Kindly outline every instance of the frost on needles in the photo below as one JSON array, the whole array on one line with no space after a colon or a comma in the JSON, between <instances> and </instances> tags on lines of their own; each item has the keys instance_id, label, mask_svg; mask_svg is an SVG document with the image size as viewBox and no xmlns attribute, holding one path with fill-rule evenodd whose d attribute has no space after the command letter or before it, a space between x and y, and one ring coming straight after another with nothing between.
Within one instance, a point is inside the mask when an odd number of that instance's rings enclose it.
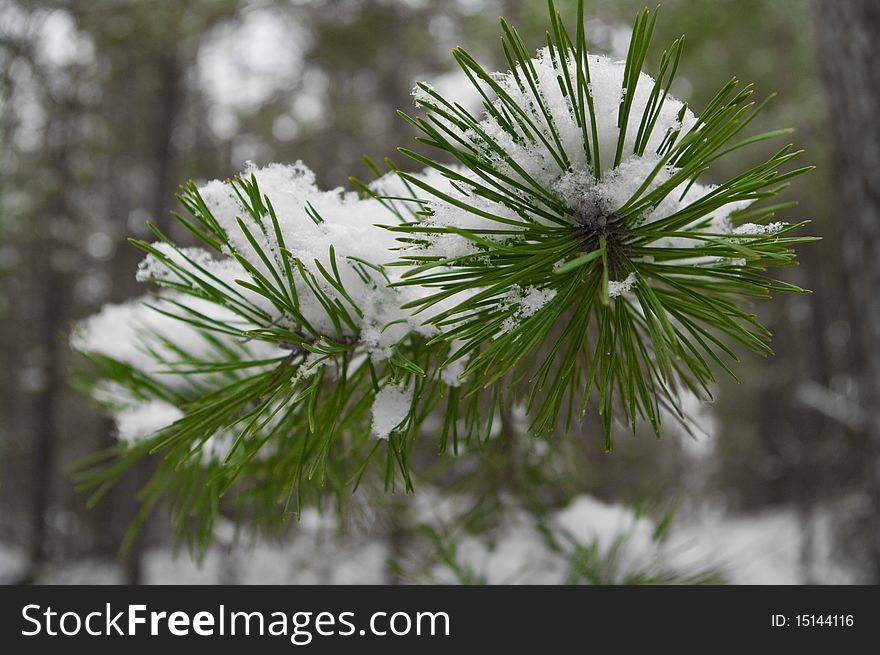
<instances>
[{"instance_id":1,"label":"frost on needles","mask_svg":"<svg viewBox=\"0 0 880 655\"><path fill-rule=\"evenodd\" d=\"M718 369L731 375L737 345L767 355L769 334L750 312L749 303L777 291L804 291L767 275L767 268L795 264L792 245L812 239L791 234L802 226L772 220L790 202L764 203L804 169L783 170L798 153L789 146L725 181L713 177L715 160L788 131L780 130L747 136L742 133L763 105L752 101L753 89L730 79L699 114L669 93L682 53L682 38L662 54L653 77L642 72L657 13L638 14L625 62L587 52L582 2L574 34L567 31L552 3L547 44L533 55L512 27L501 21L508 72L488 72L460 47L453 56L485 101L479 116L422 82L413 91L422 116L403 116L422 133L418 140L441 156L400 149L426 169L417 175L396 169L354 192L320 190L306 165L250 167L234 180L187 185L179 197L186 212L175 216L200 245L181 248L154 227L157 242L133 241L147 254L136 275L161 288L153 297L106 309L76 328L72 345L91 362L77 381L115 416L121 444L80 470L80 480L101 494L135 462L148 454L163 453L158 472L145 491L145 507L169 495L182 530L195 515L205 539L220 496L234 496L259 521L283 516L277 503L301 505L313 479L337 491L360 481L371 459L384 459L386 488L401 480L411 489L409 458L421 425L432 415L441 453L490 438L501 412L524 399L535 435L570 427L577 419L589 431L599 425L609 449L614 421L633 430L644 420L659 434L661 415L673 415L686 424L683 395L708 395Z\"/></svg>"}]
</instances>

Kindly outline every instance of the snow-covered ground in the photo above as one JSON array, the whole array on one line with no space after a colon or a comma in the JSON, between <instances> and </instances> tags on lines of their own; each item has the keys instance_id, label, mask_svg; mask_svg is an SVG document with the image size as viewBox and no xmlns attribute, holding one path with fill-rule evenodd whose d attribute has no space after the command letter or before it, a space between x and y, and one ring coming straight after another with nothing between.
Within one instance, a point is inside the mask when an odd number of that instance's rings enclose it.
<instances>
[{"instance_id":1,"label":"snow-covered ground","mask_svg":"<svg viewBox=\"0 0 880 655\"><path fill-rule=\"evenodd\" d=\"M726 515L717 510L705 510L677 519L662 544L651 539L654 525L649 519L636 517L622 506L607 505L583 495L545 523L557 535L565 533L584 546L595 543L599 556L607 558L617 543L614 580L637 570L676 570L686 575L714 569L731 584L801 584L807 581L836 584L854 582L853 574L835 563L831 553L828 521L818 521L819 531L813 533L813 560L808 568L802 563L803 529L798 513L793 508L780 508L749 515ZM337 535L330 518L307 515L296 535L281 543L240 543L232 547L213 547L199 565L185 553L168 548L155 548L145 553L142 561L143 581L148 584L380 584L388 582L389 546L384 537L369 533ZM514 509L501 525L487 536L460 536L454 541L456 566L472 575L472 580L496 584L519 583L562 583L570 567L563 538L562 552L549 549L530 514ZM39 582L50 584L119 584L123 579L122 567L114 561L84 560L56 563L45 570ZM418 562L400 562L402 580L415 583L436 582L453 583L462 579L450 566L436 562L426 570ZM21 550L0 543L0 583L11 583L25 572L26 558Z\"/></svg>"}]
</instances>

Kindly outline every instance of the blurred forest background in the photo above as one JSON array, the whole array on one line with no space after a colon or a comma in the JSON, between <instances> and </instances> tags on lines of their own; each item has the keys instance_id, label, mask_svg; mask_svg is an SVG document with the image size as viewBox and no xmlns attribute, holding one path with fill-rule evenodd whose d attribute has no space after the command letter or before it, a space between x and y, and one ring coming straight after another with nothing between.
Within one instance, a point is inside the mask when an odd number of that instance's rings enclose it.
<instances>
[{"instance_id":1,"label":"blurred forest background","mask_svg":"<svg viewBox=\"0 0 880 655\"><path fill-rule=\"evenodd\" d=\"M449 54L461 43L480 60L502 69L497 17L504 14L536 49L543 41L547 7L542 0L69 0L0 0L0 581L156 581L155 552L171 552L166 516L153 516L123 566L116 551L137 507L136 492L150 471L137 470L98 506L88 511L66 470L70 463L113 442L112 425L70 386L69 369L76 364L66 342L70 326L108 302L119 302L144 292L133 277L140 254L126 243L127 236L146 237L149 219L176 236L170 215L179 183L232 176L246 163L307 161L325 187L349 185L348 176L371 177L361 155L380 159L411 143L412 133L394 109L411 110L410 89L418 78L473 102ZM880 85L875 44L880 36L880 4L869 0L664 0L647 73L673 38L686 33L685 54L673 92L697 111L731 75L755 83L760 95L779 92L752 130L794 126L793 141L818 170L796 179L785 197L801 201L780 219L814 219L811 229L824 240L800 251L801 266L784 273L796 284L815 290L810 296L782 297L754 308L775 335L773 359L743 358L740 383L722 381L714 403L693 407L708 433L697 440L671 432L658 442L646 434L620 438L613 454L603 454L600 434L589 426L533 456L525 438L506 433L479 455L464 455L452 480L478 498L518 497L520 504L559 509L580 493L613 502L678 508L675 519L720 548L740 543L745 551L730 554L744 570L778 548L785 553L733 582L880 582L880 282ZM356 498L369 509L371 537L389 546L362 566L377 568L373 581L407 580L397 562L422 540L406 498ZM624 57L630 21L643 0L590 0L586 35L593 49ZM768 151L758 148L730 158L714 175L730 174ZM160 569L170 580L186 580L196 565L184 559ZM210 580L239 581L227 552ZM556 0L561 11L573 21L574 0ZM92 566L79 576L70 572L82 561Z\"/></svg>"}]
</instances>

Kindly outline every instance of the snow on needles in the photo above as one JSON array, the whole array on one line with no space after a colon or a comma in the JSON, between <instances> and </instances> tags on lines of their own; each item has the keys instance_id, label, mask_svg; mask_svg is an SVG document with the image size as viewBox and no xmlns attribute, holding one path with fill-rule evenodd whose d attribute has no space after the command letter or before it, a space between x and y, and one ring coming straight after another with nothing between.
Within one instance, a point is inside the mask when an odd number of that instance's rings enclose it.
<instances>
[{"instance_id":1,"label":"snow on needles","mask_svg":"<svg viewBox=\"0 0 880 655\"><path fill-rule=\"evenodd\" d=\"M397 345L414 333L432 337L436 329L424 326L401 306L425 291L417 287L394 288L390 285L399 279L399 268L382 266L395 259L399 245L393 233L381 227L401 220L385 203L338 189L323 191L316 187L314 174L302 162L291 165L249 166L240 179L255 181L278 223L269 215L256 215L254 204L233 182L214 180L198 188L198 197L225 240L219 252L158 242L137 269L138 281L198 287L191 279L209 281L235 300L218 302L169 291L150 301L173 315L221 327L210 335L240 352L241 358L279 361L291 353L286 347L261 340L259 336L236 339L223 331L228 326L232 334L249 335L251 331L279 326L318 341L324 338L351 344L357 356L369 356L376 364L391 358ZM73 335L72 346L81 352L102 355L132 367L174 390L187 389L191 381L204 378L200 373L174 374L182 352L190 358L208 361L223 356L202 329L151 308L142 300L120 305L107 305L100 313L81 323ZM144 398L109 381L98 390L100 398L115 413L120 440L132 442L149 436L182 416L178 407L156 398ZM381 380L373 409L372 434L383 440L409 415L414 390ZM299 316L289 315L253 288L261 286L260 279L295 285ZM402 193L398 176L387 176L373 184L377 193ZM330 358L312 353L299 368L308 376ZM350 321L334 321L327 309L327 302L346 308ZM293 277L285 273L286 252L301 267ZM458 363L443 379L454 385L464 363ZM336 285L327 278L328 270L336 274Z\"/></svg>"},{"instance_id":2,"label":"snow on needles","mask_svg":"<svg viewBox=\"0 0 880 655\"><path fill-rule=\"evenodd\" d=\"M115 417L118 433L118 438L122 441L132 443L148 437L183 417L183 412L178 408L167 402L159 400L153 400L134 405L119 412Z\"/></svg>"},{"instance_id":3,"label":"snow on needles","mask_svg":"<svg viewBox=\"0 0 880 655\"><path fill-rule=\"evenodd\" d=\"M376 395L372 409L372 435L378 439L387 440L394 429L403 422L410 412L413 398L413 389L394 385L386 385Z\"/></svg>"},{"instance_id":4,"label":"snow on needles","mask_svg":"<svg viewBox=\"0 0 880 655\"><path fill-rule=\"evenodd\" d=\"M524 289L515 287L506 293L506 298L515 309L514 313L506 319L501 328L503 332L509 332L519 323L523 320L534 315L556 296L557 291L553 289L540 289L532 285Z\"/></svg>"},{"instance_id":5,"label":"snow on needles","mask_svg":"<svg viewBox=\"0 0 880 655\"><path fill-rule=\"evenodd\" d=\"M621 281L609 280L608 285L608 293L609 297L613 298L629 291L636 282L636 278L634 273L630 273L625 279Z\"/></svg>"},{"instance_id":6,"label":"snow on needles","mask_svg":"<svg viewBox=\"0 0 880 655\"><path fill-rule=\"evenodd\" d=\"M478 211L470 211L437 196L425 205L428 225L449 226L465 230L498 227L515 231L509 223L491 225L493 217L549 225L548 218L524 208L519 215L510 208L517 205L526 208L541 203L525 189L541 187L575 214L584 210L612 215L636 194L645 195L669 180L676 170L669 165L656 169L661 160L656 151L669 133L685 134L698 124L693 112L679 100L667 95L641 155L633 153L643 115L649 108L654 79L642 72L634 89L625 90L633 97L619 166L614 166L620 130L617 124L622 92L625 62L594 54L588 54L601 176L597 179L584 151L584 133L593 134L592 125L582 130L572 113L571 106L560 87L559 73L547 48L542 48L531 62L536 76L540 100L546 105L558 134L554 136L531 88L522 82L523 71L492 74L496 83L527 114L530 128L542 130L544 138L514 137L509 130L523 131L516 121L501 123L497 117L508 115L502 99L492 100L493 113L485 112L477 128L464 130L439 114L434 113L431 118L461 136L462 142L501 174L498 179L508 197L520 197L522 201L488 200L463 181L442 192ZM730 216L752 202L744 201L724 205L679 230L680 236L659 238L651 245L659 247L690 247L703 243L686 235L692 227L717 234L763 234L776 231L780 226L735 226ZM662 201L639 216L636 224L651 223L673 215L715 190L715 186L686 181L668 193ZM459 233L427 234L426 253L450 260L468 255L479 255L483 247ZM417 104L431 103L431 85L421 85L414 93ZM634 281L628 277L609 288L612 296L630 290ZM553 149L564 151L571 165L565 171L547 144L557 144ZM456 172L485 187L487 181L474 172L455 168ZM571 79L577 78L576 64L573 57L569 63ZM491 139L498 147L488 146Z\"/></svg>"},{"instance_id":7,"label":"snow on needles","mask_svg":"<svg viewBox=\"0 0 880 655\"><path fill-rule=\"evenodd\" d=\"M171 303L185 300L180 294L168 293L153 298L145 296L120 304L107 304L96 314L78 323L71 336L71 347L77 351L105 356L132 367L148 375L158 375L179 360L181 351L196 359L210 359L216 348L203 332L184 321L162 312L174 312L175 306ZM185 301L190 309L221 323L241 326L245 329L256 326L244 324L236 314L214 303L186 296ZM284 355L283 351L267 343L253 341L241 347L243 355L256 359L264 359ZM175 388L185 387L188 383L177 376L167 375L162 377L163 382Z\"/></svg>"},{"instance_id":8,"label":"snow on needles","mask_svg":"<svg viewBox=\"0 0 880 655\"><path fill-rule=\"evenodd\" d=\"M617 148L619 133L617 123L622 91L625 62L613 60L605 56L589 54L590 88L593 99L600 162L603 174L612 169ZM568 99L562 94L557 71L547 48L541 48L532 62L538 77L539 90L557 126L561 143L571 162L574 170L588 170L583 144L583 132L572 116ZM559 168L551 152L539 141L515 142L510 134L493 118L487 117L481 123L481 127L511 154L518 165L524 168L528 174L549 187ZM687 131L695 124L696 120L691 110L686 110L681 124L677 119L684 103L667 95L645 149L646 153L656 152L668 129ZM641 72L632 99L632 106L623 149L624 153L632 153L642 116L649 101L655 81L648 75ZM531 111L536 125L544 124L529 87L522 88L513 73L508 72L497 77L498 84L518 105ZM576 63L573 57L569 62L571 78L577 77ZM508 172L515 175L515 170L508 165Z\"/></svg>"},{"instance_id":9,"label":"snow on needles","mask_svg":"<svg viewBox=\"0 0 880 655\"><path fill-rule=\"evenodd\" d=\"M209 335L186 321L168 315L183 298L180 294L166 292L156 297L143 297L121 304L108 304L98 313L80 322L75 328L71 337L71 348L87 355L105 357L137 371L137 376L126 384L101 378L93 393L94 398L113 414L119 440L132 444L151 437L184 416L183 411L164 398L179 395L184 397L199 385L211 385L219 382L213 375L204 373L179 374L174 371L181 365L188 367L181 359L210 361L221 355L216 334ZM244 344L225 337L222 347L228 351L237 351L241 357L253 360L282 359L288 353L271 344L254 340ZM185 300L189 308L211 319L233 325L242 322L234 313L216 304L188 296ZM227 453L232 441L222 435L215 435L204 443L202 449L212 459L220 459Z\"/></svg>"},{"instance_id":10,"label":"snow on needles","mask_svg":"<svg viewBox=\"0 0 880 655\"><path fill-rule=\"evenodd\" d=\"M385 269L387 280L374 269L396 258L393 250L398 246L393 233L378 226L396 223L397 218L379 202L337 189L326 191L317 188L314 173L300 162L292 165L272 164L262 168L250 166L241 176L255 179L262 195L269 198L277 218L283 247L302 264L309 278L294 276L301 317L318 333L334 339L358 339L366 345L373 356L380 359L389 357L394 344L412 331L430 333L399 306L411 297L412 291L402 292L388 286L394 279L394 269ZM294 318L282 315L268 299L239 285L235 280L249 280L252 276L234 257L240 257L269 280L283 270L281 246L268 216L260 217L261 225L256 225L231 182L215 180L199 188L199 194L213 217L228 237L231 250L219 259L200 249L175 250L164 244L154 244L162 253L194 273L200 268L228 284L252 304L272 316L274 324L295 329L302 328ZM149 255L140 266L139 280L173 280L174 273L155 256ZM335 324L310 284L316 285L324 295L346 307L357 329L348 324ZM322 270L338 272L343 293L326 279ZM368 262L373 267L363 267L360 262ZM249 235L239 221L246 225Z\"/></svg>"}]
</instances>

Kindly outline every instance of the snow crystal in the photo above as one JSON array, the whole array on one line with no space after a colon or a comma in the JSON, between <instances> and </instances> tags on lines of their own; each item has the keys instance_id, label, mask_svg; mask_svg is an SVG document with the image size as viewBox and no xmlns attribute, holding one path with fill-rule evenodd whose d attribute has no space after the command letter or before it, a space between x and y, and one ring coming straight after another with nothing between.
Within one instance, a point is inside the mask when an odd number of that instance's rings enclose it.
<instances>
[{"instance_id":1,"label":"snow crystal","mask_svg":"<svg viewBox=\"0 0 880 655\"><path fill-rule=\"evenodd\" d=\"M733 233L737 235L745 235L749 236L756 235L775 234L785 227L785 224L781 222L776 222L765 225L761 224L747 223L734 228Z\"/></svg>"},{"instance_id":2,"label":"snow crystal","mask_svg":"<svg viewBox=\"0 0 880 655\"><path fill-rule=\"evenodd\" d=\"M392 431L409 415L413 398L413 389L409 387L403 387L389 384L382 388L376 395L372 408L372 433L375 438L385 440L389 438Z\"/></svg>"},{"instance_id":3,"label":"snow crystal","mask_svg":"<svg viewBox=\"0 0 880 655\"><path fill-rule=\"evenodd\" d=\"M547 288L540 289L534 286L530 286L523 289L516 286L505 294L505 298L508 303L517 307L516 311L502 323L502 332L509 332L525 319L534 315L539 311L557 295L556 290Z\"/></svg>"},{"instance_id":4,"label":"snow crystal","mask_svg":"<svg viewBox=\"0 0 880 655\"><path fill-rule=\"evenodd\" d=\"M148 308L143 298L121 304L106 304L100 312L81 322L75 327L71 339L71 347L78 351L103 355L150 373L160 368L154 357L150 355L147 345L150 335L160 338L173 332L181 323Z\"/></svg>"},{"instance_id":5,"label":"snow crystal","mask_svg":"<svg viewBox=\"0 0 880 655\"><path fill-rule=\"evenodd\" d=\"M487 211L503 219L522 220L517 214L506 207L472 194L473 187L466 182L450 180L444 173L433 169L426 169L412 176L422 183L464 203L464 207L431 196L429 192L411 183L405 183L395 174L389 174L372 183L370 188L379 194L395 197L416 197L423 201L418 203L397 201L392 203L409 220L418 219L426 227L446 228L453 227L461 229L485 227L485 219L470 209ZM484 250L481 246L461 234L442 232L436 232L425 238L428 244L414 245L397 243L395 249L418 250L419 255L440 257L448 259L478 255ZM464 167L453 165L448 167L452 173L466 177L472 174ZM390 253L389 260L398 259L398 252ZM413 212L414 208L427 215L417 217ZM484 238L492 239L491 234Z\"/></svg>"},{"instance_id":6,"label":"snow crystal","mask_svg":"<svg viewBox=\"0 0 880 655\"><path fill-rule=\"evenodd\" d=\"M608 285L608 294L610 298L613 298L621 295L629 291L636 282L636 277L634 273L630 273L624 280L620 281L609 280Z\"/></svg>"},{"instance_id":7,"label":"snow crystal","mask_svg":"<svg viewBox=\"0 0 880 655\"><path fill-rule=\"evenodd\" d=\"M556 291L552 289L539 289L533 286L525 288L519 301L520 308L518 312L519 318L526 318L535 314L549 302L556 295Z\"/></svg>"},{"instance_id":8,"label":"snow crystal","mask_svg":"<svg viewBox=\"0 0 880 655\"><path fill-rule=\"evenodd\" d=\"M124 442L133 443L149 437L155 433L183 417L183 412L178 408L164 401L158 400L152 400L128 408L118 413L115 418L119 440Z\"/></svg>"},{"instance_id":9,"label":"snow crystal","mask_svg":"<svg viewBox=\"0 0 880 655\"><path fill-rule=\"evenodd\" d=\"M414 86L411 93L414 99L414 103L417 108L421 108L424 104L434 102L431 92L435 91L435 87L431 84L425 83L424 82Z\"/></svg>"},{"instance_id":10,"label":"snow crystal","mask_svg":"<svg viewBox=\"0 0 880 655\"><path fill-rule=\"evenodd\" d=\"M390 172L374 181L369 185L371 190L379 195L397 197L423 197L425 194L422 189L405 180L396 172ZM449 192L453 190L450 179L441 171L431 168L427 168L414 175L418 180L442 191ZM460 165L454 164L446 167L455 174L465 175L469 170Z\"/></svg>"},{"instance_id":11,"label":"snow crystal","mask_svg":"<svg viewBox=\"0 0 880 655\"><path fill-rule=\"evenodd\" d=\"M578 168L565 173L553 183L553 190L564 200L572 206L580 206L586 198L590 198L596 195L596 180L593 174L589 171L582 168Z\"/></svg>"}]
</instances>

